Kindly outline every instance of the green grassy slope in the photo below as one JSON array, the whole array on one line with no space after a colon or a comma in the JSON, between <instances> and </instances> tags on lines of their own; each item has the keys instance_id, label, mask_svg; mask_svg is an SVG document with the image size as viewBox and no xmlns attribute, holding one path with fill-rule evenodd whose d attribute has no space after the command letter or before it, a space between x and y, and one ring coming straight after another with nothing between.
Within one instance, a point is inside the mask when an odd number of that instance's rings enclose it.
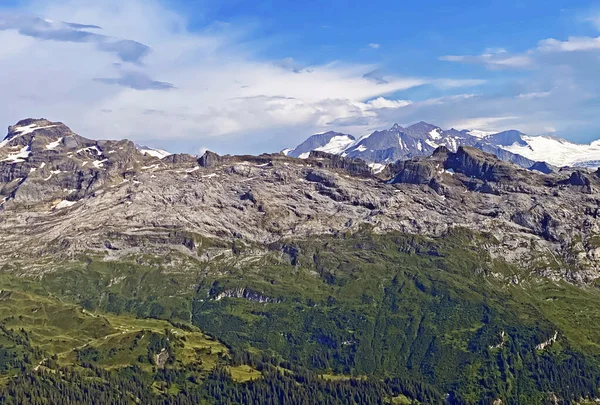
<instances>
[{"instance_id":1,"label":"green grassy slope","mask_svg":"<svg viewBox=\"0 0 600 405\"><path fill-rule=\"evenodd\" d=\"M556 397L565 402L600 396L600 291L594 287L583 288L530 276L532 269L519 269L491 257L481 246L496 242L489 236L457 230L444 237L435 239L399 234L377 235L367 231L355 235L315 238L308 241L292 240L266 247L267 253L254 260L245 260L257 247L236 241L232 257L187 266L188 271L162 267L160 261L132 260L105 262L92 257L66 265L36 281L2 275L0 288L12 292L0 305L0 323L15 330L23 329L34 349L57 355L58 364L78 368L88 361L106 370L118 370L135 363L143 373L157 373L155 357L167 345L165 339L170 337L171 362L165 367L181 371L187 378L207 379L217 367L227 367L236 381L248 381L260 378L289 378L266 374L259 362L247 356L266 356L285 369L295 368L328 376L328 381L343 381L349 376L387 381L396 377L419 382L447 394L450 403L488 403L501 398L505 403L538 404ZM182 382L168 388L157 382L152 389L165 395L180 392ZM557 341L540 351L535 347L557 333ZM230 351L247 353L243 361L229 355ZM401 403L406 395L387 386ZM511 282L518 273L521 283ZM202 330L225 344L212 340ZM191 322L199 329L188 330Z\"/></svg>"}]
</instances>

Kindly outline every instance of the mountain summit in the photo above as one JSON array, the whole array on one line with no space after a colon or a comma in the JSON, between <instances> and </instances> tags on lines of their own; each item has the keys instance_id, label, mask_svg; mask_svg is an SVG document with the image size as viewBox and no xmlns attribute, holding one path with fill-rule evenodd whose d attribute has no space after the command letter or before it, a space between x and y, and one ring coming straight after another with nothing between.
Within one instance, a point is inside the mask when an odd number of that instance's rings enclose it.
<instances>
[{"instance_id":1,"label":"mountain summit","mask_svg":"<svg viewBox=\"0 0 600 405\"><path fill-rule=\"evenodd\" d=\"M474 136L475 131L450 129L446 131L437 126L422 121L405 128L396 123L388 130L377 131L352 143L348 142L347 146L341 150L335 149L330 152L349 157L362 159L379 169L383 165L418 156L429 156L438 146L444 146L452 151L457 151L459 146L472 146L497 156L503 160L511 162L528 169L538 162L546 162L550 166L600 167L600 140L587 145L576 144L565 140L546 136L529 136L516 130L510 130L498 133ZM303 156L298 154L294 157L306 157L309 150L319 150L311 147L311 142L301 144Z\"/></svg>"}]
</instances>

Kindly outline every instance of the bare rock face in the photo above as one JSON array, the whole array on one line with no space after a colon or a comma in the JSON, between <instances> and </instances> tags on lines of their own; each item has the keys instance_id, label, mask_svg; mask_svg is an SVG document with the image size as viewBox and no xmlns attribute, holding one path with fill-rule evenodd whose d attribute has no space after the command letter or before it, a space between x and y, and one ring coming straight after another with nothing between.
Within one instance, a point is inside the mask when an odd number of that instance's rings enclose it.
<instances>
[{"instance_id":1,"label":"bare rock face","mask_svg":"<svg viewBox=\"0 0 600 405\"><path fill-rule=\"evenodd\" d=\"M340 169L355 175L369 176L373 175L371 169L366 162L360 159L356 159L346 158L341 156L320 151L311 151L308 159L315 160L314 164L319 167L329 169Z\"/></svg>"},{"instance_id":2,"label":"bare rock face","mask_svg":"<svg viewBox=\"0 0 600 405\"><path fill-rule=\"evenodd\" d=\"M547 174L525 170L472 147L461 147L455 152L441 146L431 156L394 163L375 176L363 161L313 151L307 159L296 159L279 154L254 156L220 156L208 151L200 158L182 154L157 158L140 153L130 141L95 141L76 135L64 124L41 120L25 120L12 127L0 147L0 266L9 264L25 271L50 270L35 263L57 262L91 254L111 260L148 255L165 255L174 252L197 263L233 255L231 244L244 243L255 246L287 246L286 240L352 232L370 228L374 233L401 232L436 237L446 235L457 226L488 237L487 247L492 257L514 263L536 275L585 284L600 277L600 255L597 241L600 229L600 177L583 169L567 169ZM259 248L250 255L257 258L263 253Z\"/></svg>"},{"instance_id":3,"label":"bare rock face","mask_svg":"<svg viewBox=\"0 0 600 405\"><path fill-rule=\"evenodd\" d=\"M564 184L573 186L580 187L582 192L588 193L592 193L591 186L591 181L581 170L577 170L571 173L570 177L566 180L561 181L560 184Z\"/></svg>"},{"instance_id":4,"label":"bare rock face","mask_svg":"<svg viewBox=\"0 0 600 405\"><path fill-rule=\"evenodd\" d=\"M198 160L198 164L202 167L213 167L217 165L222 161L221 157L217 154L213 152L209 151L206 151Z\"/></svg>"}]
</instances>

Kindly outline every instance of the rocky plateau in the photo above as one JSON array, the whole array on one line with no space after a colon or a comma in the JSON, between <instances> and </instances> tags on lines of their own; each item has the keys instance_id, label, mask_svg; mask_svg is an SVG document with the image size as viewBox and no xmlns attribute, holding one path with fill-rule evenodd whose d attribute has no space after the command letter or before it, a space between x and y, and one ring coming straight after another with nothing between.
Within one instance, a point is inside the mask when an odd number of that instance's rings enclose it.
<instances>
[{"instance_id":1,"label":"rocky plateau","mask_svg":"<svg viewBox=\"0 0 600 405\"><path fill-rule=\"evenodd\" d=\"M208 248L210 240L252 246L252 255L259 256L270 246L284 246L286 240L326 235L341 235L368 229L376 233L399 232L438 237L462 227L482 236L473 242L486 247L492 256L530 270L530 274L580 284L588 283L600 277L600 172L582 168L564 168L548 173L527 170L474 147L460 145L455 152L441 145L429 155L391 163L375 174L365 161L313 150L305 160L278 154L251 156L220 156L209 151L200 157L183 154L169 155L161 158L139 151L131 141L90 140L74 133L64 124L40 119L26 119L11 127L0 147L0 265L23 272L52 270L44 263L75 260L87 254L113 260L172 252L192 262L210 261L224 250ZM516 273L509 281L517 284L526 276Z\"/></svg>"}]
</instances>

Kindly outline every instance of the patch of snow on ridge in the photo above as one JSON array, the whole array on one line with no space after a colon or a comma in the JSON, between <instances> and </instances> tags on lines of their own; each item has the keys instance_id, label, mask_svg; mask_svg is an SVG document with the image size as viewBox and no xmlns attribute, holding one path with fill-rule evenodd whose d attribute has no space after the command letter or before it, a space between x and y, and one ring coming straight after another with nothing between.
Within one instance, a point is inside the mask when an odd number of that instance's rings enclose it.
<instances>
[{"instance_id":1,"label":"patch of snow on ridge","mask_svg":"<svg viewBox=\"0 0 600 405\"><path fill-rule=\"evenodd\" d=\"M92 147L87 147L77 150L76 153L78 153L86 151L95 151L97 155L102 155L102 151L96 146L90 146Z\"/></svg>"},{"instance_id":2,"label":"patch of snow on ridge","mask_svg":"<svg viewBox=\"0 0 600 405\"><path fill-rule=\"evenodd\" d=\"M163 158L171 155L171 153L161 149L153 148L145 146L142 146L136 145L136 147L140 153L144 154L161 159L163 159Z\"/></svg>"},{"instance_id":3,"label":"patch of snow on ridge","mask_svg":"<svg viewBox=\"0 0 600 405\"><path fill-rule=\"evenodd\" d=\"M40 127L38 127L36 123L25 126L13 127L13 132L17 134L12 137L8 138L8 137L3 140L0 144L0 148L6 146L9 142L18 137L32 133L38 130L52 128L58 125L51 125Z\"/></svg>"},{"instance_id":4,"label":"patch of snow on ridge","mask_svg":"<svg viewBox=\"0 0 600 405\"><path fill-rule=\"evenodd\" d=\"M6 159L2 161L7 161L13 163L17 163L24 162L26 158L28 158L31 154L30 146L28 145L21 148L19 152L15 154L9 154Z\"/></svg>"},{"instance_id":5,"label":"patch of snow on ridge","mask_svg":"<svg viewBox=\"0 0 600 405\"><path fill-rule=\"evenodd\" d=\"M435 140L441 138L442 135L440 133L438 128L435 129L429 132L429 134L430 138Z\"/></svg>"},{"instance_id":6,"label":"patch of snow on ridge","mask_svg":"<svg viewBox=\"0 0 600 405\"><path fill-rule=\"evenodd\" d=\"M299 155L300 160L301 159L308 159L310 155L310 152L306 152Z\"/></svg>"},{"instance_id":7,"label":"patch of snow on ridge","mask_svg":"<svg viewBox=\"0 0 600 405\"><path fill-rule=\"evenodd\" d=\"M355 141L346 136L333 136L326 145L320 147L315 149L316 151L320 151L333 154L338 154L345 150L348 146Z\"/></svg>"},{"instance_id":8,"label":"patch of snow on ridge","mask_svg":"<svg viewBox=\"0 0 600 405\"><path fill-rule=\"evenodd\" d=\"M70 207L76 204L77 202L74 201L62 200L53 208L57 209L61 209Z\"/></svg>"},{"instance_id":9,"label":"patch of snow on ridge","mask_svg":"<svg viewBox=\"0 0 600 405\"><path fill-rule=\"evenodd\" d=\"M47 145L46 144L46 149L51 150L52 150L59 146L63 139L62 136L61 138L54 142L52 142Z\"/></svg>"},{"instance_id":10,"label":"patch of snow on ridge","mask_svg":"<svg viewBox=\"0 0 600 405\"><path fill-rule=\"evenodd\" d=\"M480 138L484 138L497 133L496 131L473 130L472 130L468 130L467 133L468 134L475 137Z\"/></svg>"},{"instance_id":11,"label":"patch of snow on ridge","mask_svg":"<svg viewBox=\"0 0 600 405\"><path fill-rule=\"evenodd\" d=\"M103 167L104 166L104 162L105 162L109 159L105 159L101 160L97 160L92 163L94 167L99 168Z\"/></svg>"},{"instance_id":12,"label":"patch of snow on ridge","mask_svg":"<svg viewBox=\"0 0 600 405\"><path fill-rule=\"evenodd\" d=\"M539 161L543 161L556 166L573 166L580 162L600 160L600 141L595 141L590 144L576 144L563 139L547 136L521 136L527 145L519 145L517 142L509 146L500 146L504 149L512 153L518 154L532 160Z\"/></svg>"},{"instance_id":13,"label":"patch of snow on ridge","mask_svg":"<svg viewBox=\"0 0 600 405\"><path fill-rule=\"evenodd\" d=\"M377 174L381 172L385 169L386 165L387 164L375 163L370 163L369 166L374 174Z\"/></svg>"},{"instance_id":14,"label":"patch of snow on ridge","mask_svg":"<svg viewBox=\"0 0 600 405\"><path fill-rule=\"evenodd\" d=\"M436 143L430 140L425 140L425 143L432 147L432 148L436 148L440 146Z\"/></svg>"}]
</instances>

